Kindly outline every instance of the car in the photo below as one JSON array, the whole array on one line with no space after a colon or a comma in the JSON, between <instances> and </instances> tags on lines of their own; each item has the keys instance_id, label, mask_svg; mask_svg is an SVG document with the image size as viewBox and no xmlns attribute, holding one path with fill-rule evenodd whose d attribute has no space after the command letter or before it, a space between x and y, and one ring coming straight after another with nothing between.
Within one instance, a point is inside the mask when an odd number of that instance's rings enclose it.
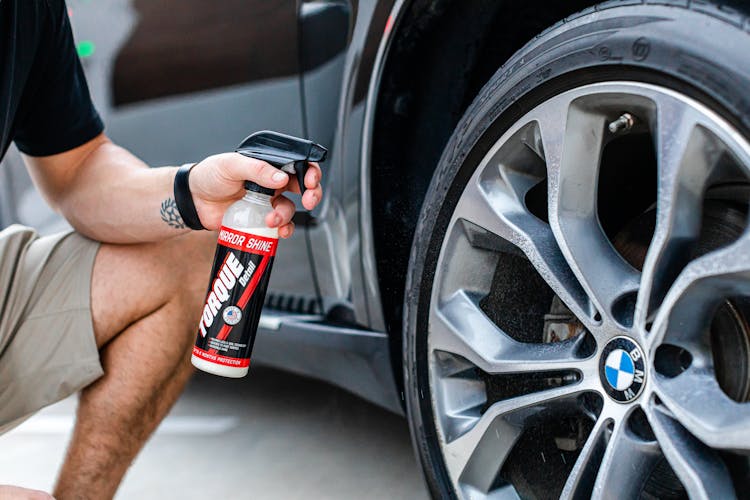
<instances>
[{"instance_id":1,"label":"car","mask_svg":"<svg viewBox=\"0 0 750 500\"><path fill-rule=\"evenodd\" d=\"M311 212L297 211L295 236L280 243L253 360L328 381L408 418L415 452L434 498L746 498L750 472L750 242L748 231L750 148L750 8L746 1L682 0L495 0L317 0L177 1L69 1L80 54L110 136L154 165L186 162L233 148L251 131L269 129L310 138L329 148L322 205ZM14 156L9 157L3 187L2 223L22 221L52 232L64 224L40 205Z\"/></svg>"}]
</instances>

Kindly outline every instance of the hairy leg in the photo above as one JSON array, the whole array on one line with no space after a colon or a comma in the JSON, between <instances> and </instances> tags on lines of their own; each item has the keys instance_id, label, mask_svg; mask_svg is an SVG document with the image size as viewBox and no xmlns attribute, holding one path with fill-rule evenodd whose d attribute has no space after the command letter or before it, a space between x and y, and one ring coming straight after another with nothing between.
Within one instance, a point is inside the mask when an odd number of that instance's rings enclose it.
<instances>
[{"instance_id":1,"label":"hairy leg","mask_svg":"<svg viewBox=\"0 0 750 500\"><path fill-rule=\"evenodd\" d=\"M176 400L192 372L189 357L208 280L215 241L214 233L200 232L160 243L128 246L103 245L96 258L92 279L92 313L95 331L105 375L81 392L76 425L55 490L55 497L61 499L111 498L133 459Z\"/></svg>"}]
</instances>

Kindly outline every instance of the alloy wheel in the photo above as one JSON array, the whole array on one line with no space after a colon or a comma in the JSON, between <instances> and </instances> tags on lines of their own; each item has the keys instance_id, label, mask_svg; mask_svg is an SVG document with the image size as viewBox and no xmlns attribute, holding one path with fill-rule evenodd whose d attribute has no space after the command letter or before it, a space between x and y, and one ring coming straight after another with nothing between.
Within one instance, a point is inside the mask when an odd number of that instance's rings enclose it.
<instances>
[{"instance_id":1,"label":"alloy wheel","mask_svg":"<svg viewBox=\"0 0 750 500\"><path fill-rule=\"evenodd\" d=\"M501 136L476 169L457 202L441 248L431 294L428 340L430 394L444 465L456 492L465 498L546 497L668 497L723 498L736 495L735 486L748 477L750 448L749 351L750 236L746 230L750 145L730 123L693 98L656 85L614 81L584 86L555 96L530 111ZM634 182L616 185L632 169Z\"/></svg>"}]
</instances>

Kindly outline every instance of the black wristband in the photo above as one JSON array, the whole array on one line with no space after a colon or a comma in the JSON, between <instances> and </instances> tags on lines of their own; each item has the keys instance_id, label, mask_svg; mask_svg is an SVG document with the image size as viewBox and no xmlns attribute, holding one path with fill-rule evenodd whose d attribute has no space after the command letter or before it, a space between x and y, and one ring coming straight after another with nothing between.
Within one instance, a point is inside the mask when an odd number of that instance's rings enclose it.
<instances>
[{"instance_id":1,"label":"black wristband","mask_svg":"<svg viewBox=\"0 0 750 500\"><path fill-rule=\"evenodd\" d=\"M191 165L184 165L177 170L174 181L174 196L176 205L179 213L187 227L194 230L201 230L205 229L200 220L197 212L189 186L189 175L191 170L196 164Z\"/></svg>"}]
</instances>

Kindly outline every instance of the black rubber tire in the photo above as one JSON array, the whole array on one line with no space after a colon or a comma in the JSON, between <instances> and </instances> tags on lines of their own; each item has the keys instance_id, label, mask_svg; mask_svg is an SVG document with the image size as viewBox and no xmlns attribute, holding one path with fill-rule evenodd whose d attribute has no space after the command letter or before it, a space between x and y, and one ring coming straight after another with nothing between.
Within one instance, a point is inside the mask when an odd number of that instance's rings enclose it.
<instances>
[{"instance_id":1,"label":"black rubber tire","mask_svg":"<svg viewBox=\"0 0 750 500\"><path fill-rule=\"evenodd\" d=\"M456 498L442 459L434 423L427 367L427 322L433 277L442 241L454 207L465 185L481 159L504 131L527 111L556 94L586 84L605 81L637 81L656 84L677 90L702 102L734 124L746 137L750 137L750 9L738 10L707 1L685 0L624 0L606 2L563 21L541 34L513 56L487 83L459 123L445 149L432 181L422 208L411 253L404 301L404 383L407 409L413 443L430 491L434 498Z\"/></svg>"}]
</instances>

